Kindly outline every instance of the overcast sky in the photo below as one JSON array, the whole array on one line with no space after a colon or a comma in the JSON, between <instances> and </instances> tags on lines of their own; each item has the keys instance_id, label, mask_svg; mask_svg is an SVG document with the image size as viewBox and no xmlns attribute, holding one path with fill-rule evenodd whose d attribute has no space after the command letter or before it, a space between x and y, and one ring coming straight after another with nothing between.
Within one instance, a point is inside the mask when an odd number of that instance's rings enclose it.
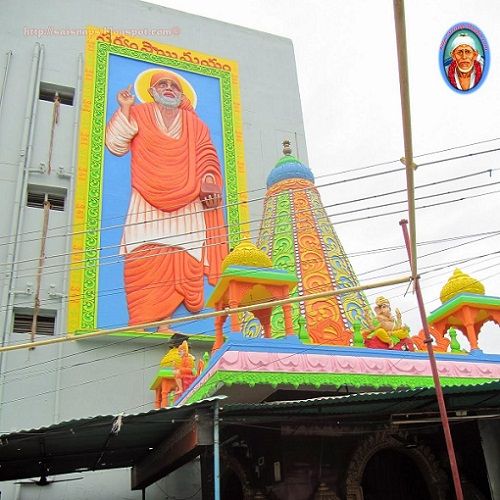
<instances>
[{"instance_id":1,"label":"overcast sky","mask_svg":"<svg viewBox=\"0 0 500 500\"><path fill-rule=\"evenodd\" d=\"M153 3L291 38L294 44L310 166L317 179L316 184L335 183L319 189L325 205L343 203L326 209L362 283L408 274L405 249L378 251L403 245L399 222L404 213L347 222L353 219L404 209L405 204L388 205L405 198L404 194L381 197L384 193L406 188L404 171L341 184L337 181L402 167L398 159L404 155L393 8L390 0L249 1L245 2L224 1L164 0ZM419 265L427 314L438 307L440 290L456 267L483 282L487 295L500 296L500 253L492 253L500 250L500 150L459 159L450 158L500 148L500 30L500 4L497 0L467 1L406 0L406 15L414 154L417 165L438 160L449 160L419 167L415 174L416 187L443 180L436 186L416 188L417 206L436 205L416 211ZM460 22L473 23L484 33L490 47L491 63L489 72L481 87L474 92L461 94L450 89L443 80L439 65L439 49L442 38L451 27ZM393 306L401 309L405 321L416 335L421 327L415 297L405 285L367 293L371 304L380 293L390 298ZM500 328L491 323L484 327L478 343L485 352L500 353ZM350 171L383 162L393 162L369 169ZM344 203L373 195L379 197L355 203ZM460 180L455 177L476 174ZM387 207L369 209L384 203Z\"/></svg>"}]
</instances>

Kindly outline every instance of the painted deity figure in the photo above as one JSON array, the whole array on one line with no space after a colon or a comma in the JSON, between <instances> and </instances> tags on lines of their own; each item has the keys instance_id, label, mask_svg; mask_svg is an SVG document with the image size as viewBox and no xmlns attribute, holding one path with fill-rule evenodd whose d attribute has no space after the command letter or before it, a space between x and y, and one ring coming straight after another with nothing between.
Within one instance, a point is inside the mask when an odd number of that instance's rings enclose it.
<instances>
[{"instance_id":1,"label":"painted deity figure","mask_svg":"<svg viewBox=\"0 0 500 500\"><path fill-rule=\"evenodd\" d=\"M477 49L475 40L466 33L460 33L453 40L450 47L451 64L447 67L447 76L451 85L459 90L466 91L475 87L479 82L482 76L484 62Z\"/></svg>"},{"instance_id":2,"label":"painted deity figure","mask_svg":"<svg viewBox=\"0 0 500 500\"><path fill-rule=\"evenodd\" d=\"M405 325L403 325L400 311L396 307L395 311L396 317L392 313L391 306L389 300L382 296L381 296L376 299L376 304L375 309L376 319L372 320L372 327L371 332L366 336L367 340L376 338L385 344L391 349L402 341L406 344L406 340L409 336L409 328Z\"/></svg>"},{"instance_id":3,"label":"painted deity figure","mask_svg":"<svg viewBox=\"0 0 500 500\"><path fill-rule=\"evenodd\" d=\"M181 78L172 71L159 70L151 74L148 92L154 101L136 104L131 85L117 93L118 108L109 121L106 130L106 146L113 155L121 156L131 151L131 196L122 236L120 254L124 256L124 280L130 325L156 321L169 318L182 303L192 313L200 311L204 303L204 275L212 286L216 284L220 270L220 265L227 252L227 238L221 206L222 176L219 161L206 124L199 118L184 93Z\"/></svg>"},{"instance_id":4,"label":"painted deity figure","mask_svg":"<svg viewBox=\"0 0 500 500\"><path fill-rule=\"evenodd\" d=\"M178 348L179 360L174 364L175 370L176 394L180 394L187 388L194 378L193 371L195 362L195 358L189 353L188 343L184 340Z\"/></svg>"}]
</instances>

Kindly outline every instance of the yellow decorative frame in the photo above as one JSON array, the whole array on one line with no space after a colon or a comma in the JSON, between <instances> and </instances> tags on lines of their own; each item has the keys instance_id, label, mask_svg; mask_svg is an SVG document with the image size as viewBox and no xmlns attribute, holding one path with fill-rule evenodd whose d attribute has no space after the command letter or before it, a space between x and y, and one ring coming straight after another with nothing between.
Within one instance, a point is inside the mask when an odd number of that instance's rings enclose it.
<instances>
[{"instance_id":1,"label":"yellow decorative frame","mask_svg":"<svg viewBox=\"0 0 500 500\"><path fill-rule=\"evenodd\" d=\"M113 54L218 78L220 83L221 94L223 142L225 160L228 230L229 240L232 247L249 234L248 196L247 192L238 69L237 62L218 58L205 54L101 29L97 27L88 27L85 52L85 63L81 110L79 151L74 204L72 249L68 296L68 331L72 333L96 330L97 326L97 311L100 221L102 194L102 178L107 84L109 55Z\"/></svg>"}]
</instances>

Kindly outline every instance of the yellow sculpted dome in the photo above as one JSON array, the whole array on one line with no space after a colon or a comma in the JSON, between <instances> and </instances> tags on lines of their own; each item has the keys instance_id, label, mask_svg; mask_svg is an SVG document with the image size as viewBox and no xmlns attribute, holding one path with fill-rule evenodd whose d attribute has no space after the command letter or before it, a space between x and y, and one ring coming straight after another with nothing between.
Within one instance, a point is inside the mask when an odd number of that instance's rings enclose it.
<instances>
[{"instance_id":1,"label":"yellow sculpted dome","mask_svg":"<svg viewBox=\"0 0 500 500\"><path fill-rule=\"evenodd\" d=\"M259 249L251 242L246 241L237 245L226 257L223 261L221 266L223 271L229 266L233 265L242 266L248 266L265 268L269 268L273 266L272 262L265 252Z\"/></svg>"},{"instance_id":2,"label":"yellow sculpted dome","mask_svg":"<svg viewBox=\"0 0 500 500\"><path fill-rule=\"evenodd\" d=\"M483 284L479 281L462 272L458 267L441 290L440 299L443 304L457 295L463 293L469 293L473 294L484 295L485 291Z\"/></svg>"}]
</instances>

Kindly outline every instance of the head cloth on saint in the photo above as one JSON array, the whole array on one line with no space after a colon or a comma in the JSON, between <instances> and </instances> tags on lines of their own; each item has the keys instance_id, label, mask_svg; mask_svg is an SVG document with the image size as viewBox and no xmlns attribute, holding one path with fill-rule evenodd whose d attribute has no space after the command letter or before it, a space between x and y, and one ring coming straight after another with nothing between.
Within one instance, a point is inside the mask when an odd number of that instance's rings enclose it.
<instances>
[{"instance_id":1,"label":"head cloth on saint","mask_svg":"<svg viewBox=\"0 0 500 500\"><path fill-rule=\"evenodd\" d=\"M473 50L477 52L477 49L476 44L473 38L465 33L461 33L455 37L451 44L450 49L450 55L458 46L462 45L466 45L470 46Z\"/></svg>"},{"instance_id":2,"label":"head cloth on saint","mask_svg":"<svg viewBox=\"0 0 500 500\"><path fill-rule=\"evenodd\" d=\"M150 82L150 86L153 87L158 83L163 80L171 80L175 82L183 92L183 88L180 80L176 74L172 72L165 70L160 70L153 73Z\"/></svg>"}]
</instances>

